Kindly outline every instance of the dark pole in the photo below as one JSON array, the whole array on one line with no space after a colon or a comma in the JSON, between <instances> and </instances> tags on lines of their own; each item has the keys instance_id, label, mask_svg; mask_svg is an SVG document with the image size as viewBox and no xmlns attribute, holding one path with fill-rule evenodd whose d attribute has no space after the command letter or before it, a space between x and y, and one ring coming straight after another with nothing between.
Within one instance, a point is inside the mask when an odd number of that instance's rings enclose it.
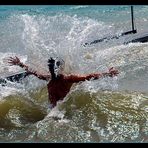
<instances>
[{"instance_id":1,"label":"dark pole","mask_svg":"<svg viewBox=\"0 0 148 148\"><path fill-rule=\"evenodd\" d=\"M84 46L98 43L99 42L105 41L106 39L106 41L112 39L117 39L121 36L127 35L130 34L134 33L132 34L137 33L137 31L134 27L134 19L133 10L133 6L131 6L131 14L132 26L132 30L125 32L121 33L121 35L117 35L101 38L103 39L98 39L93 41L89 43L85 43Z\"/></svg>"},{"instance_id":2,"label":"dark pole","mask_svg":"<svg viewBox=\"0 0 148 148\"><path fill-rule=\"evenodd\" d=\"M133 6L131 6L131 13L132 25L132 29L133 33L136 33L137 32L134 27L134 19L133 10Z\"/></svg>"}]
</instances>

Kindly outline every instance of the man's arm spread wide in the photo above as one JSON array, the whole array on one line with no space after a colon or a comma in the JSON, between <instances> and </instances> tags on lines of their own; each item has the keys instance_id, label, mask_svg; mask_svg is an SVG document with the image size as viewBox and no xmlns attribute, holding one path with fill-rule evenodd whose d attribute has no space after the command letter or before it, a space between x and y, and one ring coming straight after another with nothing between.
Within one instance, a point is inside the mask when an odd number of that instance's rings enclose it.
<instances>
[{"instance_id":1,"label":"man's arm spread wide","mask_svg":"<svg viewBox=\"0 0 148 148\"><path fill-rule=\"evenodd\" d=\"M118 71L113 69L112 67L109 71L110 72L98 73L94 73L86 75L73 75L65 76L65 79L70 82L77 83L81 81L83 81L93 79L95 80L103 77L111 77L116 76L119 72Z\"/></svg>"},{"instance_id":2,"label":"man's arm spread wide","mask_svg":"<svg viewBox=\"0 0 148 148\"><path fill-rule=\"evenodd\" d=\"M97 79L101 78L104 74L103 75L100 73L93 73L95 74L81 75L70 75L65 77L66 80L70 82L77 83L81 81L83 81L93 79Z\"/></svg>"},{"instance_id":3,"label":"man's arm spread wide","mask_svg":"<svg viewBox=\"0 0 148 148\"><path fill-rule=\"evenodd\" d=\"M31 69L26 65L20 62L19 65L21 68L25 68L24 69L27 73L27 77L29 75L33 75L39 78L40 79L44 80L48 80L50 77L50 75L46 75L40 74L38 72Z\"/></svg>"},{"instance_id":4,"label":"man's arm spread wide","mask_svg":"<svg viewBox=\"0 0 148 148\"><path fill-rule=\"evenodd\" d=\"M50 75L46 75L40 74L36 71L31 70L27 65L23 64L17 56L13 57L9 57L8 61L9 65L10 63L12 67L12 65L17 65L24 69L27 73L26 76L31 75L33 75L39 78L40 79L44 80L48 80L50 77Z\"/></svg>"}]
</instances>

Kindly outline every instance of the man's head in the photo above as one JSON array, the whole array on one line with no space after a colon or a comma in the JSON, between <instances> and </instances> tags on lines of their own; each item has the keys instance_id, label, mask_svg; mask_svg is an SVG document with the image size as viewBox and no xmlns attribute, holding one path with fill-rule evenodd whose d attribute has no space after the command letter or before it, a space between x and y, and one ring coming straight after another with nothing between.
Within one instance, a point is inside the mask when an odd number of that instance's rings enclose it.
<instances>
[{"instance_id":1,"label":"man's head","mask_svg":"<svg viewBox=\"0 0 148 148\"><path fill-rule=\"evenodd\" d=\"M57 78L57 77L64 69L64 61L60 59L56 58L49 57L51 58L49 59L48 60L48 64L49 70L51 74L52 78L53 79Z\"/></svg>"}]
</instances>

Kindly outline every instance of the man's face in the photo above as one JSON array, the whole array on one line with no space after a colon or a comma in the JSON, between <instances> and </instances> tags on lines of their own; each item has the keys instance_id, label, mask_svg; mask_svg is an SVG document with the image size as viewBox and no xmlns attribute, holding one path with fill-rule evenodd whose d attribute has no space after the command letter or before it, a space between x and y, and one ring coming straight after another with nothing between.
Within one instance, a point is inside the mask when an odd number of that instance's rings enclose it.
<instances>
[{"instance_id":1,"label":"man's face","mask_svg":"<svg viewBox=\"0 0 148 148\"><path fill-rule=\"evenodd\" d=\"M53 59L48 62L49 64L48 63L50 73L55 75L56 77L63 72L64 68L64 62L62 63L61 61L54 59L56 60Z\"/></svg>"}]
</instances>

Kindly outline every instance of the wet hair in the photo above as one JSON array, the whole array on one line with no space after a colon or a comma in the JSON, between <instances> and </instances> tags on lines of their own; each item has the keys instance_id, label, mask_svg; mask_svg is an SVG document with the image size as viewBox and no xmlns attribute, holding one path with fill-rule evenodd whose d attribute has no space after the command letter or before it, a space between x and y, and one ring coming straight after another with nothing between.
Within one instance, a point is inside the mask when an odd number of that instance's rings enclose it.
<instances>
[{"instance_id":1,"label":"wet hair","mask_svg":"<svg viewBox=\"0 0 148 148\"><path fill-rule=\"evenodd\" d=\"M51 56L49 60L48 58L48 66L55 64L55 58L54 60Z\"/></svg>"},{"instance_id":2,"label":"wet hair","mask_svg":"<svg viewBox=\"0 0 148 148\"><path fill-rule=\"evenodd\" d=\"M53 79L57 78L58 74L57 72L60 70L61 66L65 65L64 64L64 60L57 58L50 57L50 59L48 59L48 65L51 75Z\"/></svg>"}]
</instances>

